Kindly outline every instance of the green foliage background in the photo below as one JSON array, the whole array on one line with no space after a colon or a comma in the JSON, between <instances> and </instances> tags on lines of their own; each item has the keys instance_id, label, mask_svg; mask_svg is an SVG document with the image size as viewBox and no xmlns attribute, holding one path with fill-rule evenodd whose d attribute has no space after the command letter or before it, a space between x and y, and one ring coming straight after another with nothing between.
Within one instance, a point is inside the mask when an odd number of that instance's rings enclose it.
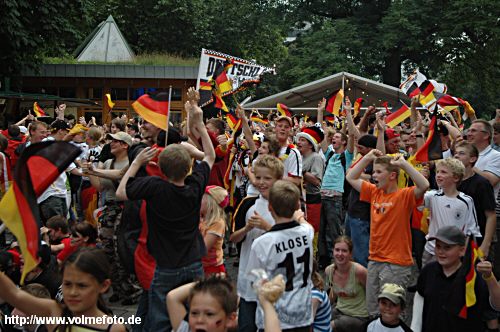
<instances>
[{"instance_id":1,"label":"green foliage background","mask_svg":"<svg viewBox=\"0 0 500 332\"><path fill-rule=\"evenodd\" d=\"M32 0L6 0L0 3L1 20L0 75L14 77L27 68L37 68L46 57L68 57L98 24L112 14L128 42L137 54L165 53L183 57L198 57L203 47L258 61L258 63L277 66L278 75L268 78L255 92L256 98L296 86L341 71L347 71L397 86L403 76L417 68L428 76L448 85L450 94L469 100L479 113L489 118L500 105L497 89L500 72L500 2L488 0L357 0L243 0L239 1L219 0L75 0L36 1ZM283 41L291 29L302 27L307 21L310 28L301 32L295 42L285 45Z\"/></svg>"}]
</instances>

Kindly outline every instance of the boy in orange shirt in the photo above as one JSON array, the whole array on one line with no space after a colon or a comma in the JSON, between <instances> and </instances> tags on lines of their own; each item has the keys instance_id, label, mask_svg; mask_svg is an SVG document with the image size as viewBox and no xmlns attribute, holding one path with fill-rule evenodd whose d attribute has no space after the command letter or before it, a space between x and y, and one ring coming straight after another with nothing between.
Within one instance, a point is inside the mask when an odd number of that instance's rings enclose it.
<instances>
[{"instance_id":1,"label":"boy in orange shirt","mask_svg":"<svg viewBox=\"0 0 500 332\"><path fill-rule=\"evenodd\" d=\"M422 198L429 185L428 180L401 156L392 157L384 156L382 152L374 149L364 156L347 174L347 179L354 189L360 191L360 201L371 202L371 228L369 250L368 275L366 288L367 306L369 315L376 315L378 311L377 299L381 286L387 283L395 283L406 289L409 283L413 261L411 247L410 216L416 204L416 200ZM400 168L406 172L417 186L399 189L397 183ZM374 184L364 181L360 177L364 169L373 162L373 176Z\"/></svg>"}]
</instances>

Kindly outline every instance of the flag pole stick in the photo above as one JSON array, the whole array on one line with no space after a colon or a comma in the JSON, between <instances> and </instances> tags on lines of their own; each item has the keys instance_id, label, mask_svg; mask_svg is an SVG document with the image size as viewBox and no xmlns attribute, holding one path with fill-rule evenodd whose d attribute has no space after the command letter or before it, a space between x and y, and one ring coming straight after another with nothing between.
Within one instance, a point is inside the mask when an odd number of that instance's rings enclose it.
<instances>
[{"instance_id":1,"label":"flag pole stick","mask_svg":"<svg viewBox=\"0 0 500 332\"><path fill-rule=\"evenodd\" d=\"M345 96L345 74L343 71L342 76L342 91L344 96ZM343 114L344 108L344 98L343 98L341 102L341 105L340 114Z\"/></svg>"},{"instance_id":2,"label":"flag pole stick","mask_svg":"<svg viewBox=\"0 0 500 332\"><path fill-rule=\"evenodd\" d=\"M167 118L165 140L165 147L167 146L168 140L168 135L170 119L171 96L172 92L172 87L170 84L169 88L169 92L167 110Z\"/></svg>"}]
</instances>

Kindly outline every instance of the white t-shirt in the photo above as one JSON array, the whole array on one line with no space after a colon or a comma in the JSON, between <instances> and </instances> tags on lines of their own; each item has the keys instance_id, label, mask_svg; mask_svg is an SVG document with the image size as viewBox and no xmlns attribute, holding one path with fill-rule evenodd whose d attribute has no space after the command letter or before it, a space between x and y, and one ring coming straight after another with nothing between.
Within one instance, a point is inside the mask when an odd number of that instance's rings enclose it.
<instances>
[{"instance_id":1,"label":"white t-shirt","mask_svg":"<svg viewBox=\"0 0 500 332\"><path fill-rule=\"evenodd\" d=\"M252 242L266 232L260 229L254 228L246 234L246 236L242 243L241 247L239 263L240 268L238 269L237 290L239 296L248 301L256 301L255 294L252 288L251 288L249 280L245 270L250 257ZM248 221L249 217L254 215L255 210L263 219L271 225L275 224L274 220L268 208L268 201L260 195L255 202L255 204L249 208L246 214L245 221Z\"/></svg>"},{"instance_id":2,"label":"white t-shirt","mask_svg":"<svg viewBox=\"0 0 500 332\"><path fill-rule=\"evenodd\" d=\"M254 241L252 245L250 258L246 266L247 275L254 269L262 269L266 271L270 279L279 274L284 276L286 284L285 291L275 304L276 311L279 319L281 328L286 329L296 328L311 325L313 321L312 308L312 285L311 276L313 260L313 247L314 229L308 224L302 224L292 221L287 223L277 224L270 230ZM256 315L256 324L259 329L264 329L264 313L259 303ZM257 296L253 291L254 300ZM251 287L249 280L247 287Z\"/></svg>"},{"instance_id":3,"label":"white t-shirt","mask_svg":"<svg viewBox=\"0 0 500 332\"><path fill-rule=\"evenodd\" d=\"M429 232L426 237L427 239L436 235L439 228L446 226L455 226L461 229L465 235L473 235L476 237L482 237L479 227L473 200L470 196L460 192L457 197L447 197L442 190L430 190L424 194L424 201L425 207L429 208L431 217L430 219ZM427 241L425 248L426 251L434 255L435 241Z\"/></svg>"},{"instance_id":4,"label":"white t-shirt","mask_svg":"<svg viewBox=\"0 0 500 332\"><path fill-rule=\"evenodd\" d=\"M500 152L497 151L490 146L489 146L479 153L479 157L475 165L479 170L484 171L490 172L500 178ZM495 196L496 198L500 189L500 182L494 187Z\"/></svg>"},{"instance_id":5,"label":"white t-shirt","mask_svg":"<svg viewBox=\"0 0 500 332\"><path fill-rule=\"evenodd\" d=\"M298 149L294 148L290 148L287 146L281 148L279 155L279 158L283 161L284 167L284 174L283 178L292 177L290 176L298 177L302 177L302 157ZM286 154L288 150L288 156Z\"/></svg>"}]
</instances>

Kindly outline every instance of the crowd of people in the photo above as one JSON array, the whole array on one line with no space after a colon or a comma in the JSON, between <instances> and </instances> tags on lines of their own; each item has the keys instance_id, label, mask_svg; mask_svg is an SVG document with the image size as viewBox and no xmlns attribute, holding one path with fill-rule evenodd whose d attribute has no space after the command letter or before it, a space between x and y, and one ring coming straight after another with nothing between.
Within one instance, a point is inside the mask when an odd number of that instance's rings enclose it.
<instances>
[{"instance_id":1,"label":"crowd of people","mask_svg":"<svg viewBox=\"0 0 500 332\"><path fill-rule=\"evenodd\" d=\"M500 309L499 258L495 257L500 198L500 111L489 121L469 116L470 125L462 126L453 112L440 114L437 129L442 158L435 160L417 158L432 130L428 111L419 110L418 98L412 98L410 118L391 129L385 122L386 112L371 106L354 117L349 98L345 97L343 111L333 122L325 111L326 99L320 100L315 114L290 116L271 112L265 119L257 110L247 111L238 105L235 111L241 126L229 127L222 117L206 118L198 105L199 93L190 87L185 105L186 121L165 130L139 118L115 117L109 127L92 119L68 119L64 103L55 109L55 121L29 115L0 132L0 195L4 194L20 156L26 147L46 140L66 141L79 147L82 153L37 199L42 224L38 266L27 274L24 286L18 288L23 261L19 246L8 230L0 228L0 295L2 318L11 314L70 317L82 316L95 317L112 314L105 303L138 304L136 315L142 322L131 326L134 331L443 331L498 331L498 313ZM22 326L8 326L3 318L0 330L13 331L75 330L80 331L125 331L122 324ZM236 280L227 280L225 257L236 250L239 264ZM469 269L471 252L476 252L477 264ZM465 284L475 270L473 288Z\"/></svg>"}]
</instances>

